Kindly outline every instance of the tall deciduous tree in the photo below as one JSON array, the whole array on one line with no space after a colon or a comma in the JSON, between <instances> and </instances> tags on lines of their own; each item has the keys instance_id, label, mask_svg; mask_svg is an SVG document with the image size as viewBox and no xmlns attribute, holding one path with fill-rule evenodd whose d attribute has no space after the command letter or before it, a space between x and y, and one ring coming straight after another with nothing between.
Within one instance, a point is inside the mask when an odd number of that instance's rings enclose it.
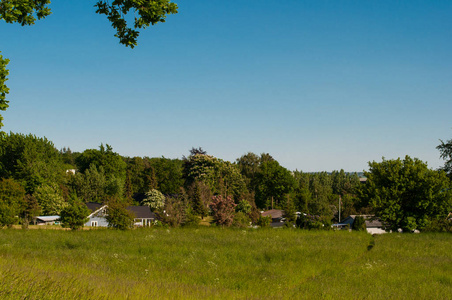
<instances>
[{"instance_id":1,"label":"tall deciduous tree","mask_svg":"<svg viewBox=\"0 0 452 300\"><path fill-rule=\"evenodd\" d=\"M268 207L276 207L281 204L284 207L285 195L292 191L295 182L291 172L279 165L278 161L272 160L264 161L260 166L260 172L258 176L258 184L256 194L256 205L261 208Z\"/></svg>"},{"instance_id":2,"label":"tall deciduous tree","mask_svg":"<svg viewBox=\"0 0 452 300\"><path fill-rule=\"evenodd\" d=\"M445 160L445 164L443 168L442 168L448 175L451 180L452 178L452 139L449 140L445 142L441 140L441 144L437 146L437 148L440 152L440 157Z\"/></svg>"},{"instance_id":3,"label":"tall deciduous tree","mask_svg":"<svg viewBox=\"0 0 452 300\"><path fill-rule=\"evenodd\" d=\"M247 193L245 181L244 180L237 165L231 163L206 154L202 154L198 151L184 159L184 175L186 183L186 187L190 187L196 182L202 182L210 188L213 194L220 194L224 196L231 196L238 202L242 196Z\"/></svg>"},{"instance_id":4,"label":"tall deciduous tree","mask_svg":"<svg viewBox=\"0 0 452 300\"><path fill-rule=\"evenodd\" d=\"M64 181L65 173L64 167L58 150L54 147L53 143L45 138L40 138L33 135L27 135L11 133L5 135L1 138L0 149L0 177L7 178L13 178L22 183L28 193L32 194L36 188L46 183L60 183Z\"/></svg>"},{"instance_id":5,"label":"tall deciduous tree","mask_svg":"<svg viewBox=\"0 0 452 300\"><path fill-rule=\"evenodd\" d=\"M171 159L163 157L149 159L149 164L156 174L158 186L158 188L162 193L167 194L175 194L179 193L180 189L184 185L183 174L183 161L179 159Z\"/></svg>"},{"instance_id":6,"label":"tall deciduous tree","mask_svg":"<svg viewBox=\"0 0 452 300\"><path fill-rule=\"evenodd\" d=\"M126 164L123 159L119 154L114 152L111 146L107 144L106 146L100 145L99 150L93 149L89 149L85 151L76 158L76 163L80 172L88 176L88 171L94 175L97 169L99 173L103 173L105 180L105 194L111 196L122 197L126 178Z\"/></svg>"},{"instance_id":7,"label":"tall deciduous tree","mask_svg":"<svg viewBox=\"0 0 452 300\"><path fill-rule=\"evenodd\" d=\"M403 159L391 160L384 160L380 163L374 162L369 163L370 170L364 173L368 180L362 187L360 193L360 197L371 205L376 215L386 222L394 229L398 228L415 229L422 229L429 224L429 222L437 218L445 218L452 208L452 197L451 184L443 171L430 170L424 162L407 156Z\"/></svg>"},{"instance_id":8,"label":"tall deciduous tree","mask_svg":"<svg viewBox=\"0 0 452 300\"><path fill-rule=\"evenodd\" d=\"M9 107L8 103L10 102L6 99L6 94L10 93L9 92L9 90L6 85L7 77L9 73L9 72L6 68L7 64L9 63L9 59L3 59L3 55L0 55L0 111L4 111ZM3 125L3 122L2 124L3 118L1 114L0 115L0 129Z\"/></svg>"},{"instance_id":9,"label":"tall deciduous tree","mask_svg":"<svg viewBox=\"0 0 452 300\"><path fill-rule=\"evenodd\" d=\"M18 221L17 217L18 217L24 208L24 203L25 191L19 182L12 179L1 179L0 182L0 229L4 226L10 227Z\"/></svg>"},{"instance_id":10,"label":"tall deciduous tree","mask_svg":"<svg viewBox=\"0 0 452 300\"><path fill-rule=\"evenodd\" d=\"M68 205L63 196L60 187L54 183L49 184L45 184L37 188L33 195L36 199L42 209L42 213L45 215L60 215L61 211Z\"/></svg>"}]
</instances>

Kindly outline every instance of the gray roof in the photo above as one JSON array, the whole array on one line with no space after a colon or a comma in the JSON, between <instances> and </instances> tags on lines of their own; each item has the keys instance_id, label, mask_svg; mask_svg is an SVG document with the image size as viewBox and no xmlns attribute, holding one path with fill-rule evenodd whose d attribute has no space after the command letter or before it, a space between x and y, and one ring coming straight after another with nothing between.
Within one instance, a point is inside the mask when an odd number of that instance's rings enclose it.
<instances>
[{"instance_id":1,"label":"gray roof","mask_svg":"<svg viewBox=\"0 0 452 300\"><path fill-rule=\"evenodd\" d=\"M273 210L266 211L261 213L261 214L263 217L267 216L271 216L272 219L282 218L284 214L284 212L283 210L271 209Z\"/></svg>"},{"instance_id":2,"label":"gray roof","mask_svg":"<svg viewBox=\"0 0 452 300\"><path fill-rule=\"evenodd\" d=\"M367 228L379 228L383 227L381 220L373 215L351 215L345 219L340 223L332 225L339 226L352 225L354 221L357 216L363 217L365 219L365 223Z\"/></svg>"},{"instance_id":3,"label":"gray roof","mask_svg":"<svg viewBox=\"0 0 452 300\"><path fill-rule=\"evenodd\" d=\"M90 202L86 203L86 206L92 211L90 212L94 212L101 208L104 205L97 203L93 202Z\"/></svg>"},{"instance_id":4,"label":"gray roof","mask_svg":"<svg viewBox=\"0 0 452 300\"><path fill-rule=\"evenodd\" d=\"M135 218L144 219L154 219L156 218L155 213L151 212L150 207L148 206L130 206L126 208L135 215Z\"/></svg>"},{"instance_id":5,"label":"gray roof","mask_svg":"<svg viewBox=\"0 0 452 300\"><path fill-rule=\"evenodd\" d=\"M56 221L56 220L60 219L60 216L56 215L52 216L37 216L36 219L46 222Z\"/></svg>"}]
</instances>

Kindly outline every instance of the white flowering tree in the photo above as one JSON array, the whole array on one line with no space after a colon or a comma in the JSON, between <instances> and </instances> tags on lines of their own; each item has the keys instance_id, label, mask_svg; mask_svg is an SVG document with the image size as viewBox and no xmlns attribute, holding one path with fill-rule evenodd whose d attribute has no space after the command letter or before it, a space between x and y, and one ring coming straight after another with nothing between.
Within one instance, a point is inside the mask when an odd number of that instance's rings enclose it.
<instances>
[{"instance_id":1,"label":"white flowering tree","mask_svg":"<svg viewBox=\"0 0 452 300\"><path fill-rule=\"evenodd\" d=\"M142 202L143 205L147 205L148 206L153 210L158 210L164 207L165 203L165 196L159 191L155 189L151 189L151 190L145 193L145 198Z\"/></svg>"}]
</instances>

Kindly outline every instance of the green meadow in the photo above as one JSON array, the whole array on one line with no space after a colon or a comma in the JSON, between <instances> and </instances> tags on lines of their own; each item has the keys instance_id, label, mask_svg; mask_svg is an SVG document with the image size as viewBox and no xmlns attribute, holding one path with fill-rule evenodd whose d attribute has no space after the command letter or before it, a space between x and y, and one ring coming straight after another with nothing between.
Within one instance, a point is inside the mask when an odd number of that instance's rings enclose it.
<instances>
[{"instance_id":1,"label":"green meadow","mask_svg":"<svg viewBox=\"0 0 452 300\"><path fill-rule=\"evenodd\" d=\"M130 231L94 230L73 232L54 230L0 230L0 299L147 299L151 297L159 299L417 299L452 299L452 234L389 234L373 237L365 233L341 231L309 231L285 229L240 230L202 227L198 229L139 229Z\"/></svg>"}]
</instances>

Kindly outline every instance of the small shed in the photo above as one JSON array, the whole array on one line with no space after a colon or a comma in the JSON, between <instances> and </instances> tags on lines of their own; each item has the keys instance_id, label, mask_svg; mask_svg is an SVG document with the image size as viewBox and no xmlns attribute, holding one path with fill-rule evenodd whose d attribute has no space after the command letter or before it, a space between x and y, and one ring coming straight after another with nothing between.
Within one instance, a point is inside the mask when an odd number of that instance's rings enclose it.
<instances>
[{"instance_id":1,"label":"small shed","mask_svg":"<svg viewBox=\"0 0 452 300\"><path fill-rule=\"evenodd\" d=\"M270 216L272 220L271 224L269 225L272 227L280 227L284 226L284 210L272 209L270 210L261 212L261 216L264 217Z\"/></svg>"},{"instance_id":2,"label":"small shed","mask_svg":"<svg viewBox=\"0 0 452 300\"><path fill-rule=\"evenodd\" d=\"M59 224L58 220L60 219L60 216L56 215L52 216L39 216L35 217L35 221L37 225L52 225Z\"/></svg>"}]
</instances>

